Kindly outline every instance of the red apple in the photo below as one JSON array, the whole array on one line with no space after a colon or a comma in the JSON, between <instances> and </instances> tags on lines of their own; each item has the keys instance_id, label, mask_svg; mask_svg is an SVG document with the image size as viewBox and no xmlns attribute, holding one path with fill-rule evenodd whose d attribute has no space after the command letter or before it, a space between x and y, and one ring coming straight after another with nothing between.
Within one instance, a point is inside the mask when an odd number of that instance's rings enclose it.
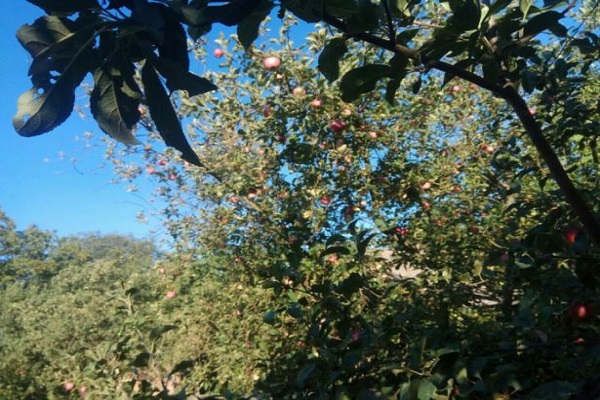
<instances>
[{"instance_id":1,"label":"red apple","mask_svg":"<svg viewBox=\"0 0 600 400\"><path fill-rule=\"evenodd\" d=\"M263 62L264 67L268 70L272 70L276 69L280 66L281 62L281 61L278 57L274 56L270 56L266 58L265 58Z\"/></svg>"},{"instance_id":2,"label":"red apple","mask_svg":"<svg viewBox=\"0 0 600 400\"><path fill-rule=\"evenodd\" d=\"M360 339L360 331L358 330L353 330L351 334L351 338L354 343Z\"/></svg>"},{"instance_id":3,"label":"red apple","mask_svg":"<svg viewBox=\"0 0 600 400\"><path fill-rule=\"evenodd\" d=\"M569 308L569 315L573 321L582 321L587 319L591 317L592 313L592 309L589 305L581 302L574 302Z\"/></svg>"},{"instance_id":4,"label":"red apple","mask_svg":"<svg viewBox=\"0 0 600 400\"><path fill-rule=\"evenodd\" d=\"M334 132L339 132L345 129L346 125L343 121L337 120L335 120L331 122L329 128Z\"/></svg>"},{"instance_id":5,"label":"red apple","mask_svg":"<svg viewBox=\"0 0 600 400\"><path fill-rule=\"evenodd\" d=\"M168 163L168 161L164 159L160 159L158 162L158 165L162 166L166 166Z\"/></svg>"},{"instance_id":6,"label":"red apple","mask_svg":"<svg viewBox=\"0 0 600 400\"><path fill-rule=\"evenodd\" d=\"M572 228L564 232L564 238L568 245L573 245L576 241L578 233L579 235L580 230L576 228Z\"/></svg>"},{"instance_id":7,"label":"red apple","mask_svg":"<svg viewBox=\"0 0 600 400\"><path fill-rule=\"evenodd\" d=\"M323 103L322 100L318 99L313 99L310 104L312 108L318 108L322 107Z\"/></svg>"},{"instance_id":8,"label":"red apple","mask_svg":"<svg viewBox=\"0 0 600 400\"><path fill-rule=\"evenodd\" d=\"M481 145L480 148L483 151L487 153L493 153L495 149L494 148L493 146L487 145Z\"/></svg>"},{"instance_id":9,"label":"red apple","mask_svg":"<svg viewBox=\"0 0 600 400\"><path fill-rule=\"evenodd\" d=\"M224 53L224 51L220 48L218 48L213 51L213 56L217 58L219 58L223 57Z\"/></svg>"},{"instance_id":10,"label":"red apple","mask_svg":"<svg viewBox=\"0 0 600 400\"><path fill-rule=\"evenodd\" d=\"M325 205L329 205L331 202L331 200L327 197L322 197L320 200L321 204Z\"/></svg>"},{"instance_id":11,"label":"red apple","mask_svg":"<svg viewBox=\"0 0 600 400\"><path fill-rule=\"evenodd\" d=\"M168 299L173 299L177 297L177 293L174 291L168 291L165 296Z\"/></svg>"},{"instance_id":12,"label":"red apple","mask_svg":"<svg viewBox=\"0 0 600 400\"><path fill-rule=\"evenodd\" d=\"M156 173L156 170L152 167L148 167L146 170L147 173L151 175Z\"/></svg>"},{"instance_id":13,"label":"red apple","mask_svg":"<svg viewBox=\"0 0 600 400\"><path fill-rule=\"evenodd\" d=\"M451 93L456 93L460 91L461 87L458 85L454 85L452 86L451 86L449 90L450 90Z\"/></svg>"},{"instance_id":14,"label":"red apple","mask_svg":"<svg viewBox=\"0 0 600 400\"><path fill-rule=\"evenodd\" d=\"M148 151L147 152L152 150L152 146L148 144L144 146L144 151Z\"/></svg>"},{"instance_id":15,"label":"red apple","mask_svg":"<svg viewBox=\"0 0 600 400\"><path fill-rule=\"evenodd\" d=\"M264 107L262 111L263 116L266 118L270 117L272 114L272 109L271 105L268 105Z\"/></svg>"},{"instance_id":16,"label":"red apple","mask_svg":"<svg viewBox=\"0 0 600 400\"><path fill-rule=\"evenodd\" d=\"M401 227L395 227L393 230L393 232L394 234L404 236L408 234L408 229Z\"/></svg>"},{"instance_id":17,"label":"red apple","mask_svg":"<svg viewBox=\"0 0 600 400\"><path fill-rule=\"evenodd\" d=\"M178 177L174 174L170 174L168 178L170 179L168 180L176 180L177 178Z\"/></svg>"},{"instance_id":18,"label":"red apple","mask_svg":"<svg viewBox=\"0 0 600 400\"><path fill-rule=\"evenodd\" d=\"M378 137L378 136L377 132L373 131L370 131L368 134L371 139L377 139Z\"/></svg>"},{"instance_id":19,"label":"red apple","mask_svg":"<svg viewBox=\"0 0 600 400\"><path fill-rule=\"evenodd\" d=\"M534 108L529 108L528 110L531 115L534 116L537 114L537 110Z\"/></svg>"},{"instance_id":20,"label":"red apple","mask_svg":"<svg viewBox=\"0 0 600 400\"><path fill-rule=\"evenodd\" d=\"M84 399L86 398L86 396L88 388L85 386L81 386L78 390L81 398Z\"/></svg>"},{"instance_id":21,"label":"red apple","mask_svg":"<svg viewBox=\"0 0 600 400\"><path fill-rule=\"evenodd\" d=\"M63 386L65 391L69 392L73 390L75 388L75 384L73 382L67 381L69 382L65 382Z\"/></svg>"},{"instance_id":22,"label":"red apple","mask_svg":"<svg viewBox=\"0 0 600 400\"><path fill-rule=\"evenodd\" d=\"M421 189L426 190L430 189L432 186L431 182L428 181L421 184Z\"/></svg>"},{"instance_id":23,"label":"red apple","mask_svg":"<svg viewBox=\"0 0 600 400\"><path fill-rule=\"evenodd\" d=\"M292 91L293 95L297 97L304 97L306 94L306 90L305 88L301 86L296 86Z\"/></svg>"}]
</instances>

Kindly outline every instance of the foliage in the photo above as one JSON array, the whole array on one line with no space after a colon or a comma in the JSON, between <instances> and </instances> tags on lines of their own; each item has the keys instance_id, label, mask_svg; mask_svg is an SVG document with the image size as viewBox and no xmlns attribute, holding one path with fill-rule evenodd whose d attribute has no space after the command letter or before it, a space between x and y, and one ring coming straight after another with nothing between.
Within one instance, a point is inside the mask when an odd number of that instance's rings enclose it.
<instances>
[{"instance_id":1,"label":"foliage","mask_svg":"<svg viewBox=\"0 0 600 400\"><path fill-rule=\"evenodd\" d=\"M49 396L62 394L58 385L73 375L98 395L127 398L219 394L232 399L252 392L264 398L382 399L592 398L598 389L598 253L593 213L598 213L597 100L598 71L593 64L598 35L590 31L574 38L560 21L572 7L561 3L456 2L282 1L279 6L307 22L322 22L300 47L293 42L292 21L282 12L281 30L276 36L258 28L275 3L259 0L223 2L108 2L65 6L49 0L36 0L53 15L20 32L23 39L49 31L39 26L61 20L77 38L90 17L100 27L89 35L106 35L112 46L97 49L93 40L80 51L97 52L112 68L96 70L91 110L103 129L131 129L134 118L113 122L109 107L139 110L139 122L149 130L144 149L111 143L107 153L118 175L135 189L135 179L155 179L158 197L167 203L162 215L175 241L176 253L150 271L124 251L102 258L103 249L81 254L85 248L109 249L116 241L100 246L67 246L51 261L60 266L45 285L22 285L24 275L10 281L2 293L12 305L3 326L15 327L7 343L20 343L16 333L29 332L15 355L27 354L32 342L47 340L21 380L16 360L3 366L13 381ZM218 65L205 74L222 92L180 91L169 100L161 79L170 91L198 81L165 61L174 58L184 67L180 23L187 24L200 69L208 69L208 43L203 36L215 22L237 27L237 37L218 39ZM93 299L85 289L71 300L86 299L97 306L76 311L95 318L76 325L71 365L53 350L60 349L65 328L53 327L58 336L41 337L39 325L30 323L55 309L67 319L73 304L56 301L67 289L97 287ZM99 272L71 283L74 268L84 264ZM17 257L22 247L9 231L1 237L7 248ZM594 30L593 8L580 10L587 29ZM76 82L69 68L51 67L66 76L63 86ZM540 41L538 35L549 31L564 42ZM177 38L178 46L165 47L160 38ZM278 67L264 66L266 57L278 57ZM178 121L189 122L186 141ZM52 308L36 311L48 296ZM183 152L184 162L162 142ZM53 27L58 38L71 35ZM59 372L51 365L69 365Z\"/></svg>"},{"instance_id":2,"label":"foliage","mask_svg":"<svg viewBox=\"0 0 600 400\"><path fill-rule=\"evenodd\" d=\"M189 135L204 167L200 170L192 169L149 137L144 152L110 147L109 156L124 181L152 178L160 184L155 194L166 202L165 220L182 247L191 247L201 257L217 257L223 274L235 274L273 291L275 296L262 319L285 333L268 348L261 365L267 376L256 387L276 398L443 398L540 397L551 391L567 398L594 379L597 320L573 321L567 315L572 301L594 304L598 288L597 253L582 230L571 243L564 234L577 226L572 210L564 203L535 152L503 103L475 86L454 85L440 89L441 76L430 74L417 95L411 93L415 80L402 83L397 92L397 107L382 102L387 86L381 85L352 105L338 98L338 87L316 74L312 64L327 35L322 30L310 35L305 46L292 46L288 20L279 34L243 57L239 42L222 37L216 43L224 53L218 72L208 75L228 96L195 99L182 96L180 114L190 122ZM582 137L564 137L559 150L591 197L597 187L596 164L589 146L574 146ZM369 46L353 45L339 70L341 74L364 62L377 63L382 54ZM560 102L548 104L539 98L538 118L549 121L568 109ZM268 56L283 60L278 70L264 70L263 61ZM594 97L578 92L582 107L594 106ZM201 63L208 57L201 47L196 54ZM588 71L587 79L594 82L597 73Z\"/></svg>"},{"instance_id":3,"label":"foliage","mask_svg":"<svg viewBox=\"0 0 600 400\"><path fill-rule=\"evenodd\" d=\"M319 67L329 79L337 79L340 60L348 49L346 42L355 41L371 44L392 54L374 63L353 66L341 79L342 100L352 101L375 89L379 81L387 81L385 99L392 103L403 79L412 72L420 75L412 89L418 93L424 75L431 69L444 72L444 84L457 77L487 89L510 104L570 204L593 240L600 245L600 226L589 206L572 182L530 111L523 94L538 91L552 97L573 66L567 63L552 63L565 51L581 48L583 55L579 61L587 70L594 61L600 43L597 34L586 31L584 37L575 39L561 22L576 3L554 1L541 4L528 0L517 2L497 1L493 4L472 0L437 3L421 1L283 1L279 2L279 17L289 12L307 22L324 22L341 33L332 35L322 46ZM259 26L277 4L269 0L237 0L217 5L203 1L178 1L152 2L147 0L95 1L67 5L51 0L32 0L50 15L21 28L16 36L34 58L29 74L34 87L19 98L14 124L17 131L25 137L40 134L55 128L67 118L73 109L74 91L88 72L93 72L95 83L90 99L92 113L103 130L124 143L137 143L131 132L139 120L138 106L143 101L166 144L180 151L184 160L200 166L199 160L187 141L158 74L162 76L169 91L186 90L192 96L216 89L213 84L190 73L184 24L195 41L208 32L215 23L236 27L240 42L247 51L258 36ZM560 40L566 39L566 45L554 54L548 54L537 35L548 32ZM141 70L142 87L134 80L136 69ZM413 27L431 29L430 33L423 35ZM586 18L593 15L596 6L592 6Z\"/></svg>"}]
</instances>

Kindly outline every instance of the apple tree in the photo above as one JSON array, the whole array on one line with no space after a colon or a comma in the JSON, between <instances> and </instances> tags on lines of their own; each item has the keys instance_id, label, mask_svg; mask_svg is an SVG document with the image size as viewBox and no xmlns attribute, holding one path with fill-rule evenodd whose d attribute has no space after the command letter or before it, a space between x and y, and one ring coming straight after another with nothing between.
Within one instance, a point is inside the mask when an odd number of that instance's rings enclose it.
<instances>
[{"instance_id":1,"label":"apple tree","mask_svg":"<svg viewBox=\"0 0 600 400\"><path fill-rule=\"evenodd\" d=\"M206 75L228 95L179 96L177 109L203 167L195 168L179 159L172 149L164 150L150 118L141 120L150 130L144 149L109 145L108 155L118 175L134 188L136 179L155 180L157 204L166 204L161 213L179 248L189 248L223 274L272 290L273 297L263 315L264 322L277 329L266 342L256 337L256 346L264 351L257 388L278 398L293 396L396 396L431 398L508 396L511 392L532 397L559 390L562 395L582 393L595 364L597 317L572 318L580 313L571 304L585 304L583 314L597 307L597 254L568 204L548 176L537 153L528 146L526 133L502 101L474 85L441 85L445 77L431 73L417 95L412 92L418 76L408 77L397 90L395 106L383 101L388 86L380 84L352 104L340 97L342 82L330 82L316 71L313 63L328 37L325 28L309 35L304 45L291 46L294 20L285 20L279 32L260 31L267 40L245 55L237 38L220 37L215 44L220 51L211 56L211 43L204 43L194 51L201 69L215 57L220 65ZM593 149L581 135L553 139L591 200L597 183ZM347 50L347 59L340 63L340 74L364 62L377 63L384 55L375 48L356 43ZM583 109L594 106L594 98L586 87L597 82L597 73L590 68L570 90L569 100ZM541 100L535 116L543 121L561 123L555 111ZM593 117L580 126L598 123Z\"/></svg>"}]
</instances>

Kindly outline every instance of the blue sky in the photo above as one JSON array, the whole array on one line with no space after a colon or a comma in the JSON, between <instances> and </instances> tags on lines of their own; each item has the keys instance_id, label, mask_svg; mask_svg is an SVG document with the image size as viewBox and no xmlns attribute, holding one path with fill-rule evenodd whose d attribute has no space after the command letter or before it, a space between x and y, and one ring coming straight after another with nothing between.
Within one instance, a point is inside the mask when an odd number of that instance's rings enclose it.
<instances>
[{"instance_id":1,"label":"blue sky","mask_svg":"<svg viewBox=\"0 0 600 400\"><path fill-rule=\"evenodd\" d=\"M0 47L4 54L0 69L0 136L0 207L16 222L19 230L36 223L42 229L57 231L58 235L69 235L84 232L95 232L132 234L139 237L150 237L152 229L158 227L158 223L151 221L148 225L136 221L136 214L141 211L150 211L152 207L145 201L152 189L153 182L140 182L141 188L137 194L126 192L125 187L112 184L112 171L110 167L102 168L104 148L85 149L83 143L75 139L88 130L98 136L103 135L92 119L83 120L74 113L68 121L50 133L32 138L22 138L14 131L11 120L16 111L16 101L19 95L31 87L27 75L27 70L31 61L29 56L16 40L15 33L21 25L32 22L43 14L40 9L23 0L0 2ZM82 97L80 104L84 104L86 99Z\"/></svg>"}]
</instances>

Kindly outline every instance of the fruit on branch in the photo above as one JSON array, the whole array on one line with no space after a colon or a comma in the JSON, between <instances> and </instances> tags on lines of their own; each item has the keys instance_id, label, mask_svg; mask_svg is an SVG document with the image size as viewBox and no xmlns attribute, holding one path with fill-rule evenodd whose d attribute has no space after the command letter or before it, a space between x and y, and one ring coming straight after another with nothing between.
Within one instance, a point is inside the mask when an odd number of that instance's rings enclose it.
<instances>
[{"instance_id":1,"label":"fruit on branch","mask_svg":"<svg viewBox=\"0 0 600 400\"><path fill-rule=\"evenodd\" d=\"M280 65L281 61L278 57L274 56L270 56L266 58L265 58L263 62L264 67L268 70L273 70L277 69Z\"/></svg>"},{"instance_id":2,"label":"fruit on branch","mask_svg":"<svg viewBox=\"0 0 600 400\"><path fill-rule=\"evenodd\" d=\"M218 48L213 51L213 56L217 58L222 58L224 54L224 53L223 49L219 48Z\"/></svg>"},{"instance_id":3,"label":"fruit on branch","mask_svg":"<svg viewBox=\"0 0 600 400\"><path fill-rule=\"evenodd\" d=\"M568 312L570 317L573 321L583 321L589 319L592 315L592 309L590 305L582 302L576 302L570 305Z\"/></svg>"},{"instance_id":4,"label":"fruit on branch","mask_svg":"<svg viewBox=\"0 0 600 400\"><path fill-rule=\"evenodd\" d=\"M345 129L346 128L346 124L342 121L338 120L335 120L331 122L329 128L334 132L339 132Z\"/></svg>"}]
</instances>

